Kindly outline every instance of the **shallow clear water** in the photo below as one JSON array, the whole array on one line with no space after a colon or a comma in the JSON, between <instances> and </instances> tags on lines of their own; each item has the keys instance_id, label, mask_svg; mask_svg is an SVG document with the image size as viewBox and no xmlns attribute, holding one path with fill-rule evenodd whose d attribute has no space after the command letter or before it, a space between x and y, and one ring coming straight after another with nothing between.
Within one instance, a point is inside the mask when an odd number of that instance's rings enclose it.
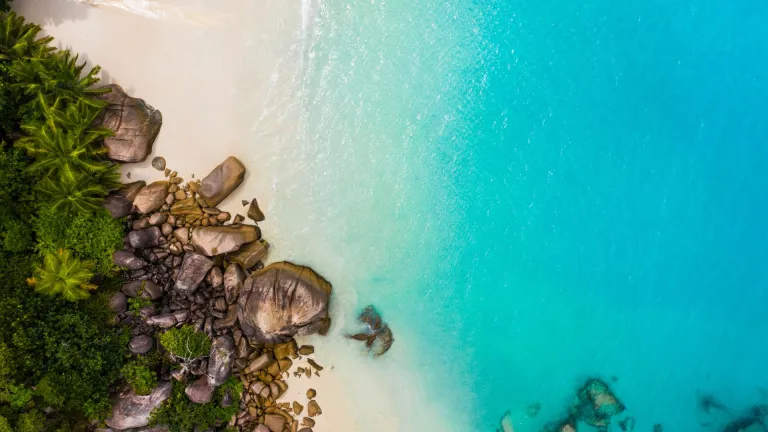
<instances>
[{"instance_id":1,"label":"shallow clear water","mask_svg":"<svg viewBox=\"0 0 768 432\"><path fill-rule=\"evenodd\" d=\"M658 422L670 431L700 431L696 392L713 393L738 412L761 400L760 387L768 387L767 322L765 318L768 247L765 162L768 157L768 6L761 2L643 1L482 1L329 0L304 4L305 33L298 48L302 65L292 85L301 102L293 108L298 130L295 144L283 151L273 210L283 238L283 255L304 257L334 282L338 331L352 328L355 310L375 303L396 334L395 346L384 358L371 362L352 344L338 342L337 361L368 430L494 430L503 412L511 408L518 432L537 429L561 415L581 380L589 376L617 377L613 387L642 432ZM376 421L376 403L387 403L400 417L388 427ZM533 402L543 403L536 419L524 419L520 411Z\"/></svg>"}]
</instances>

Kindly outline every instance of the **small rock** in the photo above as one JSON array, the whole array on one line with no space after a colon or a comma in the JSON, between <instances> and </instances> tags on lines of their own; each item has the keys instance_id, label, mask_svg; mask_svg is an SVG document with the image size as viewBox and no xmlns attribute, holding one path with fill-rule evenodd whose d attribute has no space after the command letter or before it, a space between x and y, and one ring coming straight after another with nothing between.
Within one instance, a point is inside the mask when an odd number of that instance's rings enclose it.
<instances>
[{"instance_id":1,"label":"small rock","mask_svg":"<svg viewBox=\"0 0 768 432\"><path fill-rule=\"evenodd\" d=\"M245 269L250 269L256 266L259 261L263 261L267 257L269 244L263 240L257 240L244 245L238 250L228 255L230 261L240 264Z\"/></svg>"},{"instance_id":2,"label":"small rock","mask_svg":"<svg viewBox=\"0 0 768 432\"><path fill-rule=\"evenodd\" d=\"M118 292L110 297L108 304L109 307L114 313L119 314L125 312L127 309L127 297L123 292Z\"/></svg>"},{"instance_id":3,"label":"small rock","mask_svg":"<svg viewBox=\"0 0 768 432\"><path fill-rule=\"evenodd\" d=\"M133 201L134 205L140 213L145 214L155 211L162 207L165 203L165 199L168 193L169 183L164 181L157 181L146 186L140 190Z\"/></svg>"},{"instance_id":4,"label":"small rock","mask_svg":"<svg viewBox=\"0 0 768 432\"><path fill-rule=\"evenodd\" d=\"M304 427L306 428L303 428L297 431L298 432L312 432L314 431L310 428L308 427Z\"/></svg>"},{"instance_id":5,"label":"small rock","mask_svg":"<svg viewBox=\"0 0 768 432\"><path fill-rule=\"evenodd\" d=\"M207 256L213 256L238 250L242 245L257 240L261 237L261 233L258 227L246 225L240 225L236 226L226 226L204 227L197 228L192 232L191 243L199 252Z\"/></svg>"},{"instance_id":6,"label":"small rock","mask_svg":"<svg viewBox=\"0 0 768 432\"><path fill-rule=\"evenodd\" d=\"M141 230L150 227L149 218L144 217L136 220L131 223L131 229L134 230Z\"/></svg>"},{"instance_id":7,"label":"small rock","mask_svg":"<svg viewBox=\"0 0 768 432\"><path fill-rule=\"evenodd\" d=\"M231 156L218 166L202 180L199 192L199 195L207 202L209 206L215 206L224 200L243 180L245 173L245 168L241 162L236 158Z\"/></svg>"},{"instance_id":8,"label":"small rock","mask_svg":"<svg viewBox=\"0 0 768 432\"><path fill-rule=\"evenodd\" d=\"M315 425L315 421L312 419L308 417L304 417L302 420L302 425L309 427L314 427Z\"/></svg>"},{"instance_id":9,"label":"small rock","mask_svg":"<svg viewBox=\"0 0 768 432\"><path fill-rule=\"evenodd\" d=\"M145 354L150 351L153 345L153 340L150 336L144 335L139 335L132 338L129 343L129 350L131 354L138 355Z\"/></svg>"},{"instance_id":10,"label":"small rock","mask_svg":"<svg viewBox=\"0 0 768 432\"><path fill-rule=\"evenodd\" d=\"M235 345L232 336L225 335L214 339L211 345L211 351L210 353L207 372L210 379L210 383L214 386L218 386L224 383L231 375L234 356Z\"/></svg>"},{"instance_id":11,"label":"small rock","mask_svg":"<svg viewBox=\"0 0 768 432\"><path fill-rule=\"evenodd\" d=\"M271 432L282 432L284 427L286 423L286 419L279 415L271 414L267 414L265 417L264 424L268 427Z\"/></svg>"},{"instance_id":12,"label":"small rock","mask_svg":"<svg viewBox=\"0 0 768 432\"><path fill-rule=\"evenodd\" d=\"M169 223L165 223L161 225L161 231L163 235L167 237L173 233L173 226Z\"/></svg>"},{"instance_id":13,"label":"small rock","mask_svg":"<svg viewBox=\"0 0 768 432\"><path fill-rule=\"evenodd\" d=\"M213 324L213 328L217 331L233 326L237 320L237 309L236 305L230 305L225 316L222 318L215 320Z\"/></svg>"},{"instance_id":14,"label":"small rock","mask_svg":"<svg viewBox=\"0 0 768 432\"><path fill-rule=\"evenodd\" d=\"M301 404L295 401L292 403L292 407L294 415L299 416L303 410L305 408Z\"/></svg>"},{"instance_id":15,"label":"small rock","mask_svg":"<svg viewBox=\"0 0 768 432\"><path fill-rule=\"evenodd\" d=\"M102 203L102 207L108 211L112 217L116 219L124 217L132 213L134 206L132 202L125 197L118 193L114 193L107 196Z\"/></svg>"},{"instance_id":16,"label":"small rock","mask_svg":"<svg viewBox=\"0 0 768 432\"><path fill-rule=\"evenodd\" d=\"M304 345L299 348L299 354L304 356L313 354L314 352L314 347L310 345Z\"/></svg>"},{"instance_id":17,"label":"small rock","mask_svg":"<svg viewBox=\"0 0 768 432\"><path fill-rule=\"evenodd\" d=\"M278 361L279 371L282 372L286 372L289 370L293 363L291 359L287 358L279 360Z\"/></svg>"},{"instance_id":18,"label":"small rock","mask_svg":"<svg viewBox=\"0 0 768 432\"><path fill-rule=\"evenodd\" d=\"M218 267L213 267L208 274L207 281L213 288L217 288L223 285L223 277L221 269Z\"/></svg>"},{"instance_id":19,"label":"small rock","mask_svg":"<svg viewBox=\"0 0 768 432\"><path fill-rule=\"evenodd\" d=\"M208 272L213 266L214 262L202 255L195 253L187 253L183 259L180 272L176 280L175 288L182 292L193 293L205 277Z\"/></svg>"},{"instance_id":20,"label":"small rock","mask_svg":"<svg viewBox=\"0 0 768 432\"><path fill-rule=\"evenodd\" d=\"M274 350L275 359L279 360L284 359L288 357L293 353L297 352L296 341L292 339L290 341L283 343L275 345Z\"/></svg>"},{"instance_id":21,"label":"small rock","mask_svg":"<svg viewBox=\"0 0 768 432\"><path fill-rule=\"evenodd\" d=\"M172 313L155 316L149 318L145 321L147 325L156 326L162 328L169 328L177 324L176 316Z\"/></svg>"},{"instance_id":22,"label":"small rock","mask_svg":"<svg viewBox=\"0 0 768 432\"><path fill-rule=\"evenodd\" d=\"M215 310L223 312L227 310L228 306L227 301L222 297L218 297L214 300L213 305L213 307Z\"/></svg>"},{"instance_id":23,"label":"small rock","mask_svg":"<svg viewBox=\"0 0 768 432\"><path fill-rule=\"evenodd\" d=\"M231 217L230 213L228 212L220 212L216 217L219 222L224 222L228 221Z\"/></svg>"},{"instance_id":24,"label":"small rock","mask_svg":"<svg viewBox=\"0 0 768 432\"><path fill-rule=\"evenodd\" d=\"M182 190L176 190L174 193L174 198L177 200L185 200L186 198L186 193Z\"/></svg>"},{"instance_id":25,"label":"small rock","mask_svg":"<svg viewBox=\"0 0 768 432\"><path fill-rule=\"evenodd\" d=\"M322 371L324 368L318 364L312 359L310 358L311 359L307 359L307 362L318 371Z\"/></svg>"},{"instance_id":26,"label":"small rock","mask_svg":"<svg viewBox=\"0 0 768 432\"><path fill-rule=\"evenodd\" d=\"M189 242L189 231L190 231L188 227L183 227L176 229L173 233L174 238L176 238L183 246L188 244Z\"/></svg>"},{"instance_id":27,"label":"small rock","mask_svg":"<svg viewBox=\"0 0 768 432\"><path fill-rule=\"evenodd\" d=\"M166 197L165 201L166 205L171 206L175 203L176 199L175 198L175 194L173 193L169 193Z\"/></svg>"},{"instance_id":28,"label":"small rock","mask_svg":"<svg viewBox=\"0 0 768 432\"><path fill-rule=\"evenodd\" d=\"M113 255L113 260L114 264L120 267L131 270L137 270L147 266L147 262L130 252L124 251L115 251Z\"/></svg>"},{"instance_id":29,"label":"small rock","mask_svg":"<svg viewBox=\"0 0 768 432\"><path fill-rule=\"evenodd\" d=\"M179 310L172 312L175 317L177 321L177 323L183 323L187 321L189 317L189 311L187 310Z\"/></svg>"},{"instance_id":30,"label":"small rock","mask_svg":"<svg viewBox=\"0 0 768 432\"><path fill-rule=\"evenodd\" d=\"M149 217L149 221L150 225L157 226L161 225L166 222L167 218L168 215L164 213L154 213Z\"/></svg>"},{"instance_id":31,"label":"small rock","mask_svg":"<svg viewBox=\"0 0 768 432\"><path fill-rule=\"evenodd\" d=\"M133 298L139 297L150 300L157 300L162 296L163 292L162 286L150 280L136 280L125 283L120 290L126 295Z\"/></svg>"},{"instance_id":32,"label":"small rock","mask_svg":"<svg viewBox=\"0 0 768 432\"><path fill-rule=\"evenodd\" d=\"M161 244L162 233L158 227L152 227L136 231L131 231L128 235L128 239L131 246L135 248L140 249L155 247Z\"/></svg>"},{"instance_id":33,"label":"small rock","mask_svg":"<svg viewBox=\"0 0 768 432\"><path fill-rule=\"evenodd\" d=\"M246 278L245 274L241 267L237 264L231 264L226 270L223 276L223 282L225 290L225 296L227 303L232 304L236 302Z\"/></svg>"},{"instance_id":34,"label":"small rock","mask_svg":"<svg viewBox=\"0 0 768 432\"><path fill-rule=\"evenodd\" d=\"M312 399L317 396L315 395L317 394L315 390L311 388L309 390L308 388L306 395L308 399Z\"/></svg>"},{"instance_id":35,"label":"small rock","mask_svg":"<svg viewBox=\"0 0 768 432\"><path fill-rule=\"evenodd\" d=\"M261 381L254 381L250 386L251 393L265 398L270 396L270 390L268 385Z\"/></svg>"},{"instance_id":36,"label":"small rock","mask_svg":"<svg viewBox=\"0 0 768 432\"><path fill-rule=\"evenodd\" d=\"M322 411L319 405L316 400L311 400L308 405L307 410L308 408L308 415L311 417L315 417L322 414Z\"/></svg>"},{"instance_id":37,"label":"small rock","mask_svg":"<svg viewBox=\"0 0 768 432\"><path fill-rule=\"evenodd\" d=\"M246 367L245 372L249 374L262 370L272 362L273 358L271 354L267 352L261 355L254 360Z\"/></svg>"},{"instance_id":38,"label":"small rock","mask_svg":"<svg viewBox=\"0 0 768 432\"><path fill-rule=\"evenodd\" d=\"M238 224L246 219L242 216L243 215L238 214L234 217L233 222L233 224Z\"/></svg>"},{"instance_id":39,"label":"small rock","mask_svg":"<svg viewBox=\"0 0 768 432\"><path fill-rule=\"evenodd\" d=\"M265 220L265 216L259 207L256 199L254 198L251 202L247 214L248 218L252 219L253 221L258 222Z\"/></svg>"},{"instance_id":40,"label":"small rock","mask_svg":"<svg viewBox=\"0 0 768 432\"><path fill-rule=\"evenodd\" d=\"M211 402L215 388L209 381L209 377L202 375L185 388L185 392L191 401L198 404L206 404Z\"/></svg>"},{"instance_id":41,"label":"small rock","mask_svg":"<svg viewBox=\"0 0 768 432\"><path fill-rule=\"evenodd\" d=\"M159 171L163 171L166 167L166 160L162 157L158 156L154 158L153 158L151 162L152 167Z\"/></svg>"},{"instance_id":42,"label":"small rock","mask_svg":"<svg viewBox=\"0 0 768 432\"><path fill-rule=\"evenodd\" d=\"M198 193L199 191L200 184L197 182L189 182L188 185L188 187L191 193Z\"/></svg>"}]
</instances>

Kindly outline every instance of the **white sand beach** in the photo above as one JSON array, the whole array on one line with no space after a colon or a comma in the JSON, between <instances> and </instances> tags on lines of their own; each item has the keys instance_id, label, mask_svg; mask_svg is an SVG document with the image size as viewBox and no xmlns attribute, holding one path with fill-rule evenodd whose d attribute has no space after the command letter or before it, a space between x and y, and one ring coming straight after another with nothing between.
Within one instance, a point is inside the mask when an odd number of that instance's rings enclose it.
<instances>
[{"instance_id":1,"label":"white sand beach","mask_svg":"<svg viewBox=\"0 0 768 432\"><path fill-rule=\"evenodd\" d=\"M138 15L110 5L111 1L97 0L98 7L69 0L24 0L15 5L17 11L32 21L43 25L45 33L54 36L56 47L68 48L92 65L102 66L102 82L120 84L129 95L142 98L162 112L163 125L150 156L145 162L123 166L123 181L161 179L163 174L150 167L153 156L165 156L169 166L186 179L201 178L229 155L237 156L247 167L245 182L219 207L234 214L246 214L241 202L256 197L267 214L273 199L274 160L279 156L278 137L295 136L298 122L286 115L297 103L288 90L292 80L296 79L302 14L300 3L269 0L257 2L238 0L171 2L167 0L119 3L138 6L155 5L154 12L171 11L166 17ZM323 413L317 420L315 431L356 431L350 417L343 414L349 408L342 385L328 367L320 377L289 380L289 392L282 400L307 405L306 391L310 386L316 390ZM272 234L272 222L269 218L260 225L271 244L279 245L280 240ZM321 338L312 338L310 342L324 343ZM257 58L244 58L246 51ZM324 365L321 354L316 360Z\"/></svg>"}]
</instances>

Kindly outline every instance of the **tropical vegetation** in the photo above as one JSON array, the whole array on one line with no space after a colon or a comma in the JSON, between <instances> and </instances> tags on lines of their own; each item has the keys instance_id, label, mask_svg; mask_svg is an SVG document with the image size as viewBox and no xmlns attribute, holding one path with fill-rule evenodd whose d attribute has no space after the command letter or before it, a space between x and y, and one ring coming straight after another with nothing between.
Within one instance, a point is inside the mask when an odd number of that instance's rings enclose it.
<instances>
[{"instance_id":1,"label":"tropical vegetation","mask_svg":"<svg viewBox=\"0 0 768 432\"><path fill-rule=\"evenodd\" d=\"M226 422L238 412L243 389L243 385L238 379L231 377L215 391L213 401L207 404L198 404L191 402L185 394L184 385L174 380L172 396L151 414L150 425L162 424L166 426L170 432L187 432L197 430L207 430L222 422ZM222 403L226 395L230 399L228 403Z\"/></svg>"},{"instance_id":2,"label":"tropical vegetation","mask_svg":"<svg viewBox=\"0 0 768 432\"><path fill-rule=\"evenodd\" d=\"M153 372L146 365L123 369L129 332L114 323L114 317L106 306L106 300L120 283L120 276L112 263L112 253L121 246L125 223L114 219L99 206L106 193L117 186L117 165L106 159L102 141L109 131L91 126L105 105L97 96L107 90L97 88L99 68L88 69L70 52L53 48L50 37L40 37L41 28L6 10L8 2L0 0L0 431L76 431L88 429L94 420L103 419L109 408L109 393L126 378L140 390L152 383Z\"/></svg>"}]
</instances>

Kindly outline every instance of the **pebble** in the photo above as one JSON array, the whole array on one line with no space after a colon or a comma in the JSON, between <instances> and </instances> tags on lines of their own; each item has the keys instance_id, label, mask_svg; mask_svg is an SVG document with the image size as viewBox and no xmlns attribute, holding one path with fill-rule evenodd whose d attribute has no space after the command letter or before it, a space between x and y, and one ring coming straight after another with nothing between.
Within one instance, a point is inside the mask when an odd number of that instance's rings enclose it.
<instances>
[{"instance_id":1,"label":"pebble","mask_svg":"<svg viewBox=\"0 0 768 432\"><path fill-rule=\"evenodd\" d=\"M318 364L312 359L307 359L307 362L318 371L322 371L324 368Z\"/></svg>"},{"instance_id":2,"label":"pebble","mask_svg":"<svg viewBox=\"0 0 768 432\"><path fill-rule=\"evenodd\" d=\"M244 217L242 215L238 214L234 216L233 224L237 224L243 221L244 219Z\"/></svg>"},{"instance_id":3,"label":"pebble","mask_svg":"<svg viewBox=\"0 0 768 432\"><path fill-rule=\"evenodd\" d=\"M315 390L311 388L307 390L306 395L308 399L314 399L312 398L316 397L316 390Z\"/></svg>"},{"instance_id":4,"label":"pebble","mask_svg":"<svg viewBox=\"0 0 768 432\"><path fill-rule=\"evenodd\" d=\"M167 177L168 177L171 171L170 169L166 168L164 170L164 176Z\"/></svg>"},{"instance_id":5,"label":"pebble","mask_svg":"<svg viewBox=\"0 0 768 432\"><path fill-rule=\"evenodd\" d=\"M296 416L300 415L304 408L301 404L295 401L292 404L292 408L294 413ZM311 425L310 425L308 426L313 426Z\"/></svg>"},{"instance_id":6,"label":"pebble","mask_svg":"<svg viewBox=\"0 0 768 432\"><path fill-rule=\"evenodd\" d=\"M175 198L178 200L182 200L186 198L186 193L182 190L177 190L174 194Z\"/></svg>"},{"instance_id":7,"label":"pebble","mask_svg":"<svg viewBox=\"0 0 768 432\"><path fill-rule=\"evenodd\" d=\"M316 400L311 400L308 405L307 409L308 411L308 415L311 417L315 417L322 414L322 411L319 405Z\"/></svg>"},{"instance_id":8,"label":"pebble","mask_svg":"<svg viewBox=\"0 0 768 432\"><path fill-rule=\"evenodd\" d=\"M158 157L153 158L151 162L152 167L159 171L161 171L165 170L166 166L166 160L162 157L158 156Z\"/></svg>"},{"instance_id":9,"label":"pebble","mask_svg":"<svg viewBox=\"0 0 768 432\"><path fill-rule=\"evenodd\" d=\"M315 422L312 418L306 417L305 416L302 420L302 425L305 426L309 427L313 427L315 426Z\"/></svg>"},{"instance_id":10,"label":"pebble","mask_svg":"<svg viewBox=\"0 0 768 432\"><path fill-rule=\"evenodd\" d=\"M179 189L178 185L174 184L171 184L168 190L170 193L174 193L179 190Z\"/></svg>"},{"instance_id":11,"label":"pebble","mask_svg":"<svg viewBox=\"0 0 768 432\"><path fill-rule=\"evenodd\" d=\"M314 347L310 345L304 345L299 348L299 354L304 355L309 355L314 353Z\"/></svg>"}]
</instances>

